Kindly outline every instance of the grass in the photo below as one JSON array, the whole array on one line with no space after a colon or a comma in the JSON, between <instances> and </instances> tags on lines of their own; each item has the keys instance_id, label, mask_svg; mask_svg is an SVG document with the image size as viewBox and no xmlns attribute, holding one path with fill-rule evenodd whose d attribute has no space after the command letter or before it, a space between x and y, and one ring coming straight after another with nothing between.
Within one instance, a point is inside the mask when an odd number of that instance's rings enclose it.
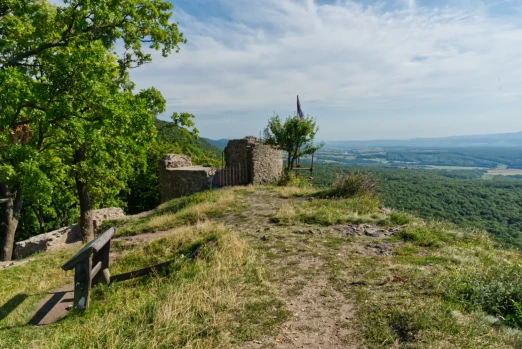
<instances>
[{"instance_id":1,"label":"grass","mask_svg":"<svg viewBox=\"0 0 522 349\"><path fill-rule=\"evenodd\" d=\"M287 225L301 223L325 226L350 223L356 224L369 223L384 226L389 226L404 225L415 221L415 218L408 214L400 212L392 212L388 215L382 212L379 205L379 201L376 197L360 196L343 199L316 199L310 202L298 204L294 203L285 204L278 208L277 212L273 215L272 220L277 223Z\"/></svg>"},{"instance_id":2,"label":"grass","mask_svg":"<svg viewBox=\"0 0 522 349\"><path fill-rule=\"evenodd\" d=\"M197 223L221 216L228 212L238 209L237 202L237 197L240 193L233 189L225 189L223 190L212 190L194 194L190 196L174 199L159 206L156 212L144 218L131 220L113 221L105 222L102 229L110 226L117 225L116 236L131 236L143 233L165 230L178 226Z\"/></svg>"},{"instance_id":3,"label":"grass","mask_svg":"<svg viewBox=\"0 0 522 349\"><path fill-rule=\"evenodd\" d=\"M78 251L69 249L50 253L44 253L32 256L34 260L22 265L4 270L0 272L0 328L6 328L22 326L28 322L35 307L48 291L63 285L71 281L72 274L69 272L64 272L60 267Z\"/></svg>"},{"instance_id":4,"label":"grass","mask_svg":"<svg viewBox=\"0 0 522 349\"><path fill-rule=\"evenodd\" d=\"M121 257L111 266L111 274L116 274L171 260L170 272L94 288L91 308L82 314L71 314L62 321L48 326L34 327L26 325L36 304L47 292L72 280L72 273L58 269L75 251L68 250L37 255L32 262L0 272L0 348L182 348L207 348L236 346L243 342L278 334L278 325L290 318L283 297L290 301L309 291L308 285L320 276L328 282L322 291L325 296L339 293L342 300L334 305L340 308L344 300L356 310L353 320L343 320L337 325L349 328L361 347L374 348L522 348L522 259L518 251L499 250L483 231L463 230L446 222L425 222L408 214L383 210L375 196L358 195L341 199L318 198L318 191L312 188L278 187L263 186L211 191L167 202L149 217L119 223L118 234L129 235L158 230L172 230L167 237L142 245L114 244ZM349 237L324 226L349 223L366 223L400 228L394 236L378 239L366 236ZM277 200L271 224L262 214L252 218L253 212L244 209L249 195L259 195L263 203ZM210 220L231 213L224 221L246 227L246 234L240 235L224 225ZM209 241L217 241L217 247L206 248L195 262L187 260L186 255ZM368 244L392 246L384 256L368 250ZM270 227L261 241L256 224L265 224ZM317 331L313 324L307 324L303 331Z\"/></svg>"},{"instance_id":5,"label":"grass","mask_svg":"<svg viewBox=\"0 0 522 349\"><path fill-rule=\"evenodd\" d=\"M522 274L520 256L517 252L496 250L494 245L484 233L456 230L453 225L444 223L416 223L402 230L398 237L406 243L395 248L395 255L384 264L384 256L379 263L359 264L358 275L363 275L362 285L357 291L359 324L369 348L388 348L396 343L405 348L505 348L522 346L522 333L514 328L518 327L515 308L512 303L522 301L520 278Z\"/></svg>"},{"instance_id":6,"label":"grass","mask_svg":"<svg viewBox=\"0 0 522 349\"><path fill-rule=\"evenodd\" d=\"M244 240L222 225L207 222L178 230L176 234L126 252L110 270L114 273L130 270L170 259L175 260L171 267L172 273L140 278L108 286L99 286L94 289L92 297L92 307L82 314L71 314L62 321L49 326L35 327L25 325L29 315L26 309L15 309L13 313L0 322L0 348L84 348L88 347L109 348L158 348L175 347L216 348L251 339L261 333L270 333L278 323L286 319L286 313L280 300L276 298L264 280L264 271L257 259L257 256ZM38 274L29 265L13 268L12 274L0 273L4 281L10 280L11 285L8 294L3 287L0 301L1 305L14 294L23 293L34 284L34 279ZM194 263L181 256L198 245L217 239L217 248L208 248ZM54 270L66 259L65 255L51 254L47 266ZM42 285L42 291L51 289L65 281L61 279ZM16 283L11 282L16 272L20 281ZM50 280L53 275L47 275Z\"/></svg>"}]
</instances>

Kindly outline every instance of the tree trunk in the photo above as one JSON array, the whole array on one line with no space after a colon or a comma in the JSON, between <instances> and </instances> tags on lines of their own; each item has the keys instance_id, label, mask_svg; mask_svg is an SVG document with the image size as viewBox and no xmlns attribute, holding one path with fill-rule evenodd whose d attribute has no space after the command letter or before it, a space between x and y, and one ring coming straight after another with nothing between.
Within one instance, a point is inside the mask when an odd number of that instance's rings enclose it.
<instances>
[{"instance_id":1,"label":"tree trunk","mask_svg":"<svg viewBox=\"0 0 522 349\"><path fill-rule=\"evenodd\" d=\"M41 208L35 208L34 206L30 207L32 208L33 212L37 218L39 223L39 226L40 234L44 234L46 232L45 227L45 223L44 216L43 212Z\"/></svg>"},{"instance_id":2,"label":"tree trunk","mask_svg":"<svg viewBox=\"0 0 522 349\"><path fill-rule=\"evenodd\" d=\"M21 197L21 191L17 190L14 194L14 199L6 183L0 183L0 196L11 199L6 203L2 204L3 206L2 210L3 212L5 228L2 235L3 246L1 246L0 253L0 261L10 261L12 258L16 230L17 228L23 201Z\"/></svg>"},{"instance_id":3,"label":"tree trunk","mask_svg":"<svg viewBox=\"0 0 522 349\"><path fill-rule=\"evenodd\" d=\"M75 181L79 199L80 205L80 218L79 222L81 238L84 243L94 239L93 219L89 191L88 193L87 183L81 179L79 174L77 172ZM85 158L85 144L81 148L75 151L74 162L76 164L80 164Z\"/></svg>"}]
</instances>

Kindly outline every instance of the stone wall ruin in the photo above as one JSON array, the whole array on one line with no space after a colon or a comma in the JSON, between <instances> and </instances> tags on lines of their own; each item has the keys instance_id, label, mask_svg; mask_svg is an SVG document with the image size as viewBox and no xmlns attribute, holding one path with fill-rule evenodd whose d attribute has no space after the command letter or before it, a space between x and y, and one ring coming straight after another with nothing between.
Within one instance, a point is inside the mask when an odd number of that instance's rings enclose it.
<instances>
[{"instance_id":1,"label":"stone wall ruin","mask_svg":"<svg viewBox=\"0 0 522 349\"><path fill-rule=\"evenodd\" d=\"M260 139L253 137L244 137L246 138L229 141L224 151L224 157L226 165L226 169L231 170L228 175L232 174L234 180L232 185L260 184L276 181L280 179L283 169L282 151L272 146L263 143ZM161 201L165 202L172 199L188 195L222 185L223 180L218 177L226 175L225 171L206 166L194 166L189 156L174 154L168 154L159 161L159 174Z\"/></svg>"},{"instance_id":2,"label":"stone wall ruin","mask_svg":"<svg viewBox=\"0 0 522 349\"><path fill-rule=\"evenodd\" d=\"M209 166L193 166L191 158L185 155L171 154L167 154L164 158L159 161L159 175L161 202L165 202L172 199L189 195L212 188L216 170Z\"/></svg>"},{"instance_id":3,"label":"stone wall ruin","mask_svg":"<svg viewBox=\"0 0 522 349\"><path fill-rule=\"evenodd\" d=\"M26 240L15 243L14 252L14 259L21 259L33 254L61 248L67 245L74 244L81 245L82 241L79 226L77 223L70 226L61 228L50 232L34 236ZM122 209L114 207L94 210L92 211L94 230L96 231L102 224L105 220L122 219L126 217Z\"/></svg>"},{"instance_id":4,"label":"stone wall ruin","mask_svg":"<svg viewBox=\"0 0 522 349\"><path fill-rule=\"evenodd\" d=\"M234 140L229 141L224 151L225 162L227 167L240 167L248 172L247 180L247 184L259 184L273 182L279 180L283 171L282 151L275 147L266 144L256 137L249 136L242 139Z\"/></svg>"}]
</instances>

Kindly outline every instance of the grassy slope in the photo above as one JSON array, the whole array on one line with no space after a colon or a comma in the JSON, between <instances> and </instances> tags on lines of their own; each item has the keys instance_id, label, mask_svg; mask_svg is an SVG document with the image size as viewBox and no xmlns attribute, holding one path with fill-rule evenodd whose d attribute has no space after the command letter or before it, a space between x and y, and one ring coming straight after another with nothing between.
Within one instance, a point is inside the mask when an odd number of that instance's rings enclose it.
<instances>
[{"instance_id":1,"label":"grassy slope","mask_svg":"<svg viewBox=\"0 0 522 349\"><path fill-rule=\"evenodd\" d=\"M175 229L159 240L136 245L115 241L113 250L121 255L111 267L112 275L168 260L175 260L172 266L174 273L94 288L93 307L81 315L71 315L54 325L35 327L26 325L36 304L45 293L70 281L73 274L62 272L58 267L73 254L71 250L38 255L33 262L0 272L0 348L81 348L85 347L116 348L201 347L233 346L241 342L277 334L276 325L287 320L289 303L302 292L303 280L299 278L298 258L307 256L321 261L320 268L330 286L349 303L354 303L356 315L352 322L341 324L352 328L351 339L369 348L409 347L434 348L522 348L522 337L517 329L515 301L522 301L521 261L518 253L496 249L483 233L463 230L445 223L428 223L401 213L383 213L375 200L364 198L341 200L316 199L312 201L299 198L316 194L314 190L297 188L252 187L195 194L191 197L174 200L161 206L156 213L144 219L122 223L118 229L119 235L134 235L144 232ZM346 237L329 228L333 224L369 223L385 227L402 225L398 234L377 240L366 237ZM218 240L218 248L208 248L195 263L181 257L208 240ZM374 244L389 249L390 254L365 253ZM270 239L262 243L257 232L262 230L264 223L270 231ZM319 232L311 235L291 234L309 229ZM291 276L296 276L300 281L292 284ZM304 267L303 276L310 272Z\"/></svg>"}]
</instances>

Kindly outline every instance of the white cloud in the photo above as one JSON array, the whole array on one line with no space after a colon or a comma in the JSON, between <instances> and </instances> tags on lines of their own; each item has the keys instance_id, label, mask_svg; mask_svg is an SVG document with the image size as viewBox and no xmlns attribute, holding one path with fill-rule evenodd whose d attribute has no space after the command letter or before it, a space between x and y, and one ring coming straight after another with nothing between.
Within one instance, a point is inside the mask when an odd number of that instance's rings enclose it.
<instances>
[{"instance_id":1,"label":"white cloud","mask_svg":"<svg viewBox=\"0 0 522 349\"><path fill-rule=\"evenodd\" d=\"M182 12L175 12L175 17L190 42L179 53L166 59L157 58L154 63L133 73L133 77L141 87L153 85L160 89L166 98L176 98L168 109L194 112L204 134L218 138L237 136L257 132L274 110L285 116L294 109L295 95L299 94L305 112L321 117L322 133L325 139L385 137L387 130L375 130L375 125L357 122L357 115L378 122L394 115L399 130L385 138L419 136L421 129L408 129L412 124L427 125L435 136L447 132L438 124L452 122L456 117L463 128L452 133L467 133L497 130L486 125L488 121L484 111L491 107L491 116L500 121L514 121L514 111L522 106L522 44L522 30L518 22L508 17L491 15L487 6L477 6L478 2L468 2L467 6L423 7L412 0L403 0L403 5L392 10L383 8L383 4L365 5L351 1L339 1L332 5L320 5L311 0L295 1L289 0L242 1L222 0L222 4L228 8L233 21L216 18L197 19ZM209 120L214 118L232 121L220 128ZM473 125L473 116L479 114L480 123ZM240 127L235 131L231 129L231 124ZM522 122L517 122L515 127L522 128ZM241 119L241 115L249 115L249 119Z\"/></svg>"}]
</instances>

